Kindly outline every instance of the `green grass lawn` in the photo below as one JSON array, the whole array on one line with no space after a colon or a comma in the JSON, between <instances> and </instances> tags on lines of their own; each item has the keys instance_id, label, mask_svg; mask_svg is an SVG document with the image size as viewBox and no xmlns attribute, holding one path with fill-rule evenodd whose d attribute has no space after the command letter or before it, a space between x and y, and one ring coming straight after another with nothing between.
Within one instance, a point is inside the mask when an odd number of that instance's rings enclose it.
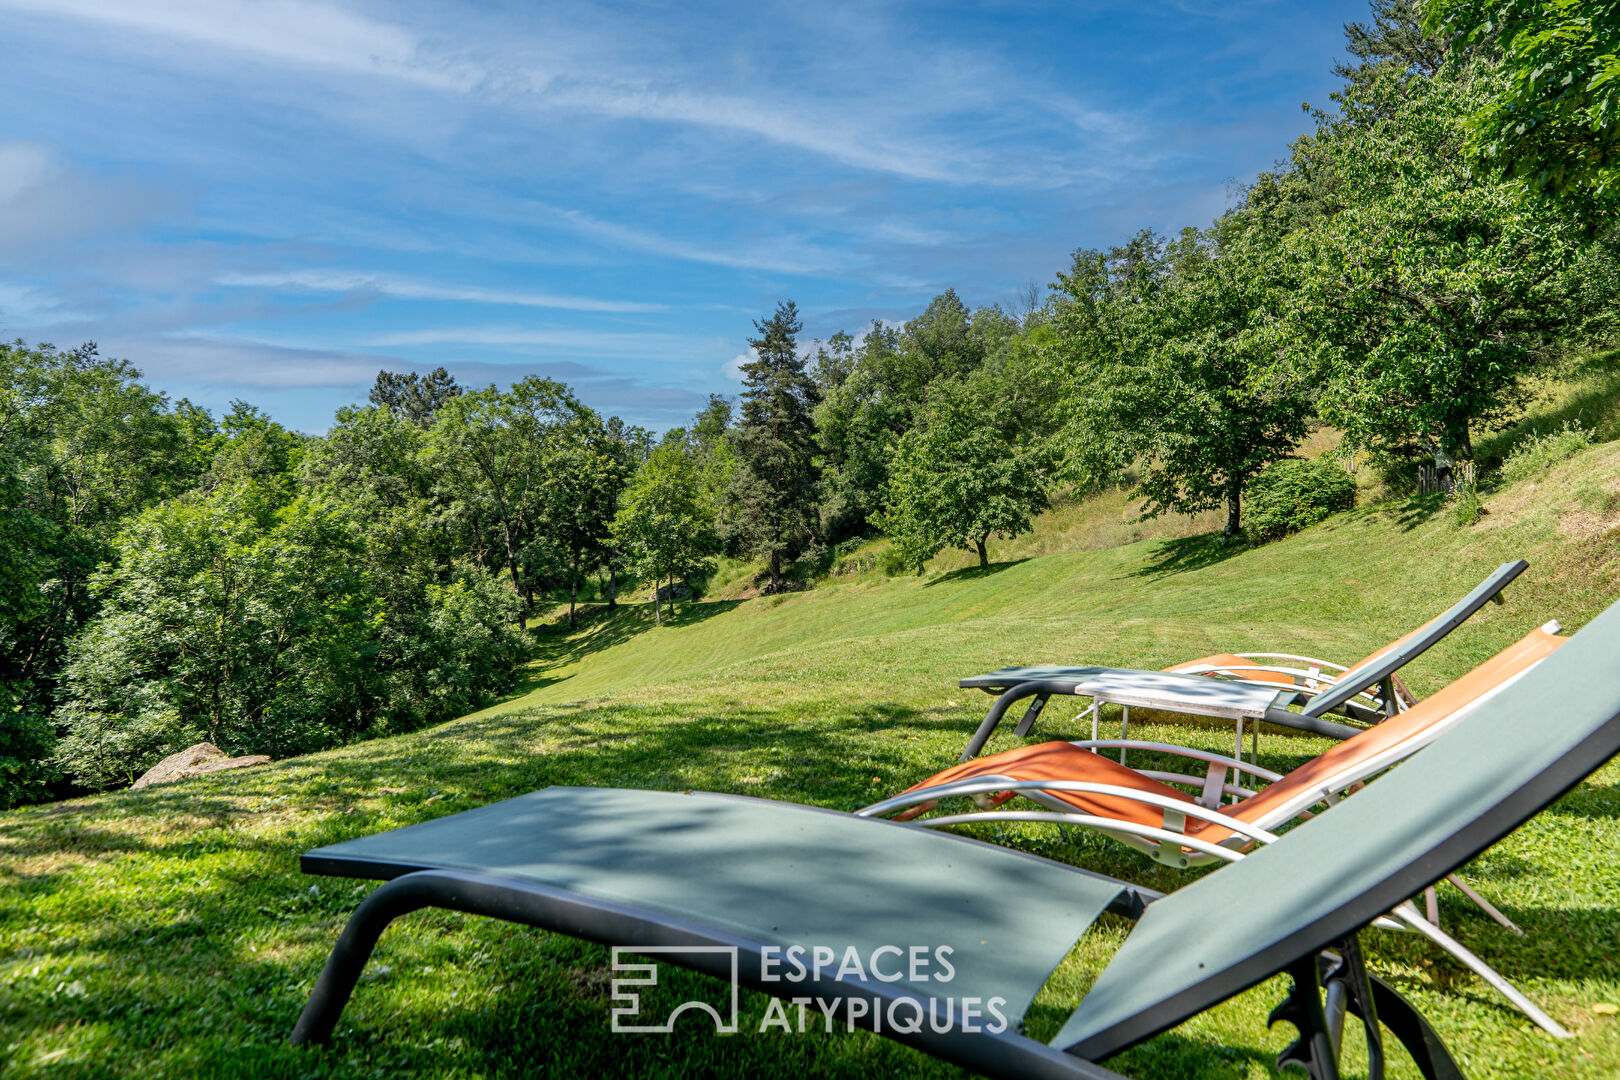
<instances>
[{"instance_id":1,"label":"green grass lawn","mask_svg":"<svg viewBox=\"0 0 1620 1080\"><path fill-rule=\"evenodd\" d=\"M608 1029L608 950L492 920L429 912L406 917L387 934L330 1048L293 1050L284 1040L344 919L371 884L300 876L296 856L311 847L455 812L553 783L731 791L853 810L953 762L989 700L954 688L955 678L1014 662L1084 660L1154 667L1214 650L1269 646L1352 660L1437 612L1505 558L1527 556L1533 567L1508 593L1415 665L1408 681L1419 694L1434 689L1549 617L1575 629L1620 594L1620 442L1590 449L1536 481L1492 496L1480 524L1459 528L1438 499L1391 503L1339 516L1305 534L1256 551L1235 551L1198 536L1044 556L916 578L855 580L789 596L683 605L663 629L639 607L593 618L577 634L547 633L526 687L505 704L433 729L241 772L0 814L0 1039L3 1075L478 1076L535 1075L946 1076L960 1071L873 1036L753 1034L766 999L747 995L741 1035L612 1036ZM1468 868L1467 875L1530 934L1518 939L1441 886L1445 925L1579 1035L1563 1044L1538 1032L1450 958L1410 935L1367 933L1372 964L1428 1013L1473 1077L1620 1076L1620 1018L1593 1007L1620 1001L1620 766L1612 764ZM1283 988L1275 979L1109 1063L1128 1077L1265 1077L1291 1032L1264 1025ZM1187 880L1099 837L983 825L976 835L1165 889ZM1127 925L1106 918L1076 949L1038 1001L1030 1024L1049 1033L1123 938ZM1133 735L1230 751L1229 726L1133 722ZM1273 732L1263 743L1262 764L1285 770L1324 747L1313 738ZM1071 715L1053 706L1035 734L1079 734ZM669 1003L707 980L666 974Z\"/></svg>"}]
</instances>

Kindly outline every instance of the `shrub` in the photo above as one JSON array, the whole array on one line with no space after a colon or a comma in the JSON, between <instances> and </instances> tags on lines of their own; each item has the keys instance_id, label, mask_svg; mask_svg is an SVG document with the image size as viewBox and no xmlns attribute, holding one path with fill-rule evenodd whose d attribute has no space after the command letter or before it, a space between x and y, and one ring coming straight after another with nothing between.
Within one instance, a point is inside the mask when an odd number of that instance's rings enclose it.
<instances>
[{"instance_id":1,"label":"shrub","mask_svg":"<svg viewBox=\"0 0 1620 1080\"><path fill-rule=\"evenodd\" d=\"M1333 459L1324 457L1311 461L1292 459L1276 462L1260 473L1248 487L1246 530L1253 544L1270 542L1313 525L1334 513L1354 507L1356 487L1354 479Z\"/></svg>"},{"instance_id":2,"label":"shrub","mask_svg":"<svg viewBox=\"0 0 1620 1080\"><path fill-rule=\"evenodd\" d=\"M60 771L49 761L56 741L49 723L29 708L15 686L0 682L0 810L43 800L48 796L51 782L60 779Z\"/></svg>"},{"instance_id":3,"label":"shrub","mask_svg":"<svg viewBox=\"0 0 1620 1080\"><path fill-rule=\"evenodd\" d=\"M1539 476L1547 471L1554 463L1567 459L1594 442L1594 433L1576 421L1566 421L1560 430L1534 434L1520 442L1511 450L1502 467L1501 476L1504 483L1513 483Z\"/></svg>"},{"instance_id":4,"label":"shrub","mask_svg":"<svg viewBox=\"0 0 1620 1080\"><path fill-rule=\"evenodd\" d=\"M1457 485L1452 493L1453 513L1458 525L1466 527L1475 523L1484 516L1485 510L1479 497L1476 484L1472 482L1465 482Z\"/></svg>"}]
</instances>

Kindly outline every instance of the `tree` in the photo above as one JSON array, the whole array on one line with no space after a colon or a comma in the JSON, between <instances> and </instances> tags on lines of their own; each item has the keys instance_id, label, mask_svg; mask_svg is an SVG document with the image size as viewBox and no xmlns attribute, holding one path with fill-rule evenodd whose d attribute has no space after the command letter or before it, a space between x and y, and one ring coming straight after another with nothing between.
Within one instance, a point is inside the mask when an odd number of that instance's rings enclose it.
<instances>
[{"instance_id":1,"label":"tree","mask_svg":"<svg viewBox=\"0 0 1620 1080\"><path fill-rule=\"evenodd\" d=\"M715 545L710 512L701 495L699 476L689 455L678 446L666 445L655 450L629 483L610 528L615 542L637 576L653 581L655 621L662 625L658 593L661 581L705 570Z\"/></svg>"},{"instance_id":2,"label":"tree","mask_svg":"<svg viewBox=\"0 0 1620 1080\"><path fill-rule=\"evenodd\" d=\"M1371 0L1371 23L1352 22L1344 25L1347 52L1360 63L1353 65L1339 63L1334 68L1334 73L1352 83L1362 80L1383 65L1394 63L1403 71L1419 77L1432 77L1440 71L1450 54L1447 38L1431 32L1425 27L1425 0Z\"/></svg>"},{"instance_id":3,"label":"tree","mask_svg":"<svg viewBox=\"0 0 1620 1080\"><path fill-rule=\"evenodd\" d=\"M629 455L623 452L622 444L611 438L601 420L593 411L582 407L573 419L557 431L546 454L544 532L558 549L565 568L569 593L568 627L573 628L579 587L589 572L608 558L612 519L629 471Z\"/></svg>"},{"instance_id":4,"label":"tree","mask_svg":"<svg viewBox=\"0 0 1620 1080\"><path fill-rule=\"evenodd\" d=\"M1239 535L1244 488L1266 465L1287 455L1304 435L1311 410L1297 375L1269 373L1278 290L1268 282L1268 254L1245 243L1242 218L1230 217L1213 231L1187 230L1169 246L1147 232L1109 253L1077 252L1074 270L1057 283L1065 299L1054 318L1050 357L1069 384L1065 426L1059 436L1068 476L1084 489L1107 483L1131 467L1138 471L1132 494L1145 499L1144 517L1226 508L1225 537Z\"/></svg>"},{"instance_id":5,"label":"tree","mask_svg":"<svg viewBox=\"0 0 1620 1080\"><path fill-rule=\"evenodd\" d=\"M583 408L564 384L531 375L503 393L493 385L456 396L440 406L430 432L428 459L437 476L436 494L444 502L446 516L471 539L469 555L488 566L506 569L514 593L532 605L534 577L523 573L520 565L535 558L545 513L546 460L560 431L579 419Z\"/></svg>"},{"instance_id":6,"label":"tree","mask_svg":"<svg viewBox=\"0 0 1620 1080\"><path fill-rule=\"evenodd\" d=\"M115 556L113 540L124 518L191 485L213 451L196 446L196 425L168 411L166 399L138 383L141 374L125 361L100 357L93 342L67 352L46 344L30 348L19 341L0 345L0 466L10 475L3 526L26 559L7 568L28 601L0 623L0 677L22 711L43 716L54 704L68 640L96 613L97 602L84 585L98 565Z\"/></svg>"},{"instance_id":7,"label":"tree","mask_svg":"<svg viewBox=\"0 0 1620 1080\"><path fill-rule=\"evenodd\" d=\"M72 643L59 719L66 729L55 758L81 785L103 788L128 782L160 758L198 740L211 741L229 753L298 754L476 709L509 681L524 652L522 635L508 626L517 601L478 567L456 566L442 583L420 575L388 597L377 590L368 569L384 559L338 507L307 493L284 505L275 487L247 478L163 503L135 516L116 540L117 556L91 579L102 609Z\"/></svg>"},{"instance_id":8,"label":"tree","mask_svg":"<svg viewBox=\"0 0 1620 1080\"><path fill-rule=\"evenodd\" d=\"M1600 195L1620 190L1620 0L1429 0L1427 28L1464 45L1493 39L1504 57L1505 81L1474 113L1472 149L1536 190L1557 194L1583 191Z\"/></svg>"},{"instance_id":9,"label":"tree","mask_svg":"<svg viewBox=\"0 0 1620 1080\"><path fill-rule=\"evenodd\" d=\"M369 396L371 404L406 419L424 429L430 427L438 410L443 404L461 393L461 389L444 367L440 366L424 377L413 372L402 374L380 370Z\"/></svg>"},{"instance_id":10,"label":"tree","mask_svg":"<svg viewBox=\"0 0 1620 1080\"><path fill-rule=\"evenodd\" d=\"M956 379L936 384L924 421L899 439L887 488L888 500L879 522L907 563L921 564L947 545L976 550L981 568L988 568L987 539L994 534L1010 538L1031 529L1031 514L1046 507L1038 452L1020 446L996 386Z\"/></svg>"},{"instance_id":11,"label":"tree","mask_svg":"<svg viewBox=\"0 0 1620 1080\"><path fill-rule=\"evenodd\" d=\"M137 771L189 743L207 739L230 753L269 753L277 757L320 748L363 732L376 713L366 705L365 659L373 644L364 580L357 570L358 541L332 514L305 500L279 509L277 494L250 480L142 512L118 538L118 561L95 574L92 586L104 609L74 642L66 675L67 701L59 714L67 729L57 757L81 784L101 788L129 782Z\"/></svg>"},{"instance_id":12,"label":"tree","mask_svg":"<svg viewBox=\"0 0 1620 1080\"><path fill-rule=\"evenodd\" d=\"M782 560L796 557L813 531L817 476L812 411L820 397L798 354L796 336L802 329L794 302L782 301L769 319L754 321L759 337L748 340L757 358L742 366L746 388L742 396L741 421L733 437L740 463L726 496L728 532L743 550L768 560L770 576L767 592L783 588Z\"/></svg>"},{"instance_id":13,"label":"tree","mask_svg":"<svg viewBox=\"0 0 1620 1080\"><path fill-rule=\"evenodd\" d=\"M1570 273L1586 242L1580 222L1517 181L1483 175L1472 169L1466 152L1467 124L1490 89L1489 72L1467 70L1414 81L1388 69L1344 93L1340 115L1320 114L1310 150L1315 167L1330 170L1336 181L1337 210L1288 235L1279 252L1295 279L1288 296L1289 356L1304 365L1323 389L1319 405L1324 418L1345 431L1346 444L1397 454L1413 444L1434 455L1438 466L1473 458L1472 429L1511 416L1523 378L1546 355L1553 336L1572 315Z\"/></svg>"}]
</instances>

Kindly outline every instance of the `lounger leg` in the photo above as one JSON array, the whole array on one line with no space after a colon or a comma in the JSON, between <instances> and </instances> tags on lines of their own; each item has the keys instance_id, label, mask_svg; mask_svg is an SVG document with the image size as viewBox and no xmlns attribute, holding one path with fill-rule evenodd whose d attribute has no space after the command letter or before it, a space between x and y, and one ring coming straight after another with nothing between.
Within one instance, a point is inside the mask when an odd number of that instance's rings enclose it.
<instances>
[{"instance_id":1,"label":"lounger leg","mask_svg":"<svg viewBox=\"0 0 1620 1080\"><path fill-rule=\"evenodd\" d=\"M1049 695L1041 694L1035 697L1014 729L1014 733L1019 736L1025 736L1033 726L1049 700Z\"/></svg>"},{"instance_id":2,"label":"lounger leg","mask_svg":"<svg viewBox=\"0 0 1620 1080\"><path fill-rule=\"evenodd\" d=\"M1423 917L1409 901L1397 907L1393 913L1414 930L1428 938L1476 973L1537 1025L1558 1038L1571 1038L1570 1034L1531 1000L1485 962L1449 935Z\"/></svg>"},{"instance_id":3,"label":"lounger leg","mask_svg":"<svg viewBox=\"0 0 1620 1080\"><path fill-rule=\"evenodd\" d=\"M1405 1048L1426 1080L1464 1080L1464 1075L1439 1036L1415 1007L1389 985L1369 974L1368 981L1378 1020Z\"/></svg>"},{"instance_id":4,"label":"lounger leg","mask_svg":"<svg viewBox=\"0 0 1620 1080\"><path fill-rule=\"evenodd\" d=\"M1427 921L1435 927L1439 927L1439 915L1437 894L1435 888L1431 885L1425 889L1424 893Z\"/></svg>"},{"instance_id":5,"label":"lounger leg","mask_svg":"<svg viewBox=\"0 0 1620 1080\"><path fill-rule=\"evenodd\" d=\"M1501 925L1524 937L1525 932L1515 924L1484 897L1461 880L1457 874L1451 874L1446 878L1467 897Z\"/></svg>"},{"instance_id":6,"label":"lounger leg","mask_svg":"<svg viewBox=\"0 0 1620 1080\"><path fill-rule=\"evenodd\" d=\"M381 934L395 918L428 905L429 899L415 887L410 874L384 884L371 893L354 912L334 947L290 1036L293 1045L325 1042L330 1036Z\"/></svg>"},{"instance_id":7,"label":"lounger leg","mask_svg":"<svg viewBox=\"0 0 1620 1080\"><path fill-rule=\"evenodd\" d=\"M982 750L986 742L1010 706L1016 701L1041 692L1039 682L1026 682L1010 688L997 697L986 717L970 740L959 760L964 763L977 756Z\"/></svg>"},{"instance_id":8,"label":"lounger leg","mask_svg":"<svg viewBox=\"0 0 1620 1080\"><path fill-rule=\"evenodd\" d=\"M1295 962L1288 970L1292 980L1289 996L1273 1010L1268 1019L1268 1027L1283 1020L1295 1026L1299 1033L1299 1038L1278 1056L1276 1067L1280 1070L1291 1064L1300 1066L1312 1080L1339 1080L1337 1054L1322 999L1321 974L1316 956L1308 956Z\"/></svg>"}]
</instances>

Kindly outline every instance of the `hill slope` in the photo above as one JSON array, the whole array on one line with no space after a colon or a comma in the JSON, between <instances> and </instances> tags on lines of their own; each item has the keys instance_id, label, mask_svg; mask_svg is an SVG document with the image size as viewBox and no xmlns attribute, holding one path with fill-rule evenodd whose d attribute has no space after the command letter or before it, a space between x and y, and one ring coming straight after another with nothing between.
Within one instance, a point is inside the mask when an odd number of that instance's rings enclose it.
<instances>
[{"instance_id":1,"label":"hill slope","mask_svg":"<svg viewBox=\"0 0 1620 1080\"><path fill-rule=\"evenodd\" d=\"M438 728L252 770L0 815L0 1017L8 1075L113 1075L138 1065L149 1075L531 1075L537 1067L609 1075L956 1075L936 1062L867 1036L613 1037L607 1034L606 950L442 912L413 916L388 938L331 1051L294 1051L282 1042L344 917L368 886L301 878L295 856L311 846L425 819L556 782L729 790L852 809L952 762L987 701L954 688L956 677L1013 662L1078 659L1153 667L1213 650L1263 646L1354 659L1441 609L1505 558L1528 557L1533 567L1507 594L1416 665L1409 683L1427 692L1549 617L1575 629L1620 593L1620 443L1597 446L1488 501L1485 520L1463 529L1436 498L1356 510L1279 544L1235 554L1206 538L1160 540L915 578L836 584L788 596L690 605L657 630L648 611L628 608L573 635L548 636L526 692L492 709ZM1444 892L1446 923L1582 1036L1554 1046L1443 956L1407 937L1370 935L1373 965L1416 999L1460 1052L1470 1076L1611 1076L1620 1071L1620 1023L1590 1006L1619 1000L1620 768L1613 765L1476 863L1469 873L1531 936L1514 939ZM1114 1061L1127 1076L1266 1076L1286 1037L1263 1022L1282 990L1272 982ZM1185 881L1094 836L1057 836L1015 826L980 835L1169 889ZM1031 1020L1036 1029L1056 1023L1062 993L1082 989L1123 933L1109 923L1080 946ZM1150 724L1142 734L1229 750L1230 728ZM1264 764L1286 769L1324 744L1277 734L1264 743ZM1071 729L1056 707L1041 722L1054 735ZM763 1013L759 999L748 999L745 1032ZM670 1000L701 983L674 979Z\"/></svg>"}]
</instances>

